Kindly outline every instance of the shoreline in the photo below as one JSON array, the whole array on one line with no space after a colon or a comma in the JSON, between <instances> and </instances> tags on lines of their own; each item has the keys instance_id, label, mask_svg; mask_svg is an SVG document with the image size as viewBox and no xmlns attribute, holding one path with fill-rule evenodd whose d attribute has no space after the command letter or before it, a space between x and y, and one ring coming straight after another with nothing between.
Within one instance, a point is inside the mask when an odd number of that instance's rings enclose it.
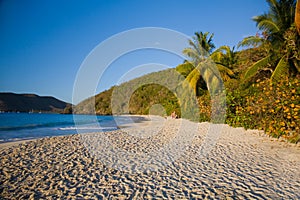
<instances>
[{"instance_id":1,"label":"shoreline","mask_svg":"<svg viewBox=\"0 0 300 200\"><path fill-rule=\"evenodd\" d=\"M117 117L128 117L132 118L132 122L120 125L117 124L117 130L125 128L139 127L148 126L154 121L173 120L182 120L182 118L174 119L173 119L169 117L165 117L150 115L114 115ZM70 134L54 136L48 136L35 138L25 139L6 141L1 141L0 144L0 149L12 146L15 146L19 144L34 141L41 139L49 138L54 137L62 137L77 134L79 133L73 133L75 134ZM270 140L271 141L285 143L289 146L295 146L300 148L300 142L296 144L290 142L283 138L275 138L268 135L262 130L249 130L251 131L256 135L259 137L264 138L269 138ZM244 129L242 130L247 131L242 127L234 127L238 129ZM211 123L209 122L196 122L200 124L203 123ZM228 126L230 125L225 124L221 125ZM88 133L82 133L85 134L90 134ZM110 132L112 131L108 131L106 132Z\"/></svg>"},{"instance_id":2,"label":"shoreline","mask_svg":"<svg viewBox=\"0 0 300 200\"><path fill-rule=\"evenodd\" d=\"M0 143L0 150L6 148L17 146L17 145L25 143L35 141L39 139L24 139L26 140L11 141Z\"/></svg>"}]
</instances>

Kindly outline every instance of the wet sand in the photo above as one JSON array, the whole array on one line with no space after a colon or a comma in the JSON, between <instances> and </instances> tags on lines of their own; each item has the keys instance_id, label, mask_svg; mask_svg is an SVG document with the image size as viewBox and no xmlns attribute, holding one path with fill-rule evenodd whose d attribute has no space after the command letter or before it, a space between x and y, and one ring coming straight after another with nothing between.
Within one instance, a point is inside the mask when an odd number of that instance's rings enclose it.
<instances>
[{"instance_id":1,"label":"wet sand","mask_svg":"<svg viewBox=\"0 0 300 200\"><path fill-rule=\"evenodd\" d=\"M251 130L246 131L241 128L233 128L226 125L213 126L208 123L194 123L179 119L173 120L157 119L119 130L103 133L97 133L47 138L24 142L0 149L0 199L43 199L47 198L80 199L189 199L231 199L300 199L300 146L288 143L265 136L262 132ZM209 131L220 131L220 135L208 132Z\"/></svg>"}]
</instances>

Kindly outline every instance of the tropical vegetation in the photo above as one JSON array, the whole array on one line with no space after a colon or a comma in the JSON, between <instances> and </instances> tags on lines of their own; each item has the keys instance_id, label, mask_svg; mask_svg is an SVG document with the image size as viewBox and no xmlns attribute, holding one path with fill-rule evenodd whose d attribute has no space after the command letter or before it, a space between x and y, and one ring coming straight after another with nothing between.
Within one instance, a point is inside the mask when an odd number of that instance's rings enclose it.
<instances>
[{"instance_id":1,"label":"tropical vegetation","mask_svg":"<svg viewBox=\"0 0 300 200\"><path fill-rule=\"evenodd\" d=\"M189 46L182 51L189 58L175 68L149 74L114 87L95 96L83 102L76 106L74 112L81 113L113 114L123 113L148 114L155 105L161 105L164 109L159 115L169 115L175 110L180 117L181 111L189 107L184 98L180 97L181 92L187 96L189 88L197 98L199 113L197 121L211 121L213 112L218 112L218 107L211 108L214 100L226 90L226 117L225 122L233 126L239 126L249 129L260 129L270 136L283 138L294 143L300 142L300 30L299 3L294 0L266 0L269 6L269 11L261 15L255 16L253 19L257 26L259 32L254 36L246 37L238 44L237 48L244 47L238 51L235 47L223 46L216 49L213 40L214 34L207 32L196 32L194 37L189 42ZM123 98L126 96L131 96L128 101L114 107L113 99ZM114 96L116 89L122 95L118 97ZM182 116L188 118L191 116Z\"/></svg>"},{"instance_id":2,"label":"tropical vegetation","mask_svg":"<svg viewBox=\"0 0 300 200\"><path fill-rule=\"evenodd\" d=\"M262 33L261 35L251 36L246 38L238 44L241 46L260 45L267 52L266 56L255 63L247 70L244 76L244 80L247 80L254 76L262 70L270 70L270 77L272 81L277 81L281 78L295 72L300 73L299 52L299 48L297 48L297 42L299 45L299 36L296 31L295 24L295 10L296 0L266 0L270 7L269 12L255 17L252 19L255 21L258 28Z\"/></svg>"},{"instance_id":3,"label":"tropical vegetation","mask_svg":"<svg viewBox=\"0 0 300 200\"><path fill-rule=\"evenodd\" d=\"M199 82L205 81L206 85L199 88L203 89L205 86L212 91L209 92L214 92L214 88L219 88L223 78L224 80L228 80L234 73L230 68L233 57L231 50L226 46L221 47L214 52L212 50L216 47L213 43L213 35L208 32L196 32L193 40L189 40L190 47L184 49L183 53L191 59L189 62L194 67L192 71L187 75L186 80L194 90L196 94L199 94L197 90L197 86ZM224 55L223 50L227 51ZM215 63L211 62L212 60L216 61Z\"/></svg>"}]
</instances>

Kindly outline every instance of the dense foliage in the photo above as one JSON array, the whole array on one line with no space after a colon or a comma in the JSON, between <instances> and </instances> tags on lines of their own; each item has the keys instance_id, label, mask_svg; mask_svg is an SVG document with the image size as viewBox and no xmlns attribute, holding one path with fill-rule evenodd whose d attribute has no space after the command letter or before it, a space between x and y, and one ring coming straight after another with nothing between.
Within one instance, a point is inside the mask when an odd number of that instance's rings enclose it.
<instances>
[{"instance_id":1,"label":"dense foliage","mask_svg":"<svg viewBox=\"0 0 300 200\"><path fill-rule=\"evenodd\" d=\"M294 78L284 78L278 82L274 83L270 80L266 80L262 81L258 80L245 91L239 90L229 91L227 94L227 103L228 107L227 112L227 123L234 126L240 126L252 129L261 129L270 135L278 138L282 136L292 142L298 142L300 139L300 119L299 115L300 111L300 85L299 76Z\"/></svg>"},{"instance_id":2,"label":"dense foliage","mask_svg":"<svg viewBox=\"0 0 300 200\"><path fill-rule=\"evenodd\" d=\"M138 88L132 95L130 99L129 106L129 113L134 114L152 114L164 116L169 115L174 111L180 116L180 112L178 100L176 96L169 90L165 87L157 84L152 84L150 85L144 85ZM159 106L155 107L157 106L155 105L161 105Z\"/></svg>"},{"instance_id":3,"label":"dense foliage","mask_svg":"<svg viewBox=\"0 0 300 200\"><path fill-rule=\"evenodd\" d=\"M270 79L273 81L278 81L283 74L287 76L291 74L300 72L299 53L299 37L295 25L296 0L267 0L269 7L269 12L256 16L252 19L255 21L258 28L263 33L248 37L239 43L239 46L248 46L259 45L267 52L266 56L262 58L251 66L246 72L244 78L246 80L252 77L258 73L263 69L267 69L271 71Z\"/></svg>"}]
</instances>

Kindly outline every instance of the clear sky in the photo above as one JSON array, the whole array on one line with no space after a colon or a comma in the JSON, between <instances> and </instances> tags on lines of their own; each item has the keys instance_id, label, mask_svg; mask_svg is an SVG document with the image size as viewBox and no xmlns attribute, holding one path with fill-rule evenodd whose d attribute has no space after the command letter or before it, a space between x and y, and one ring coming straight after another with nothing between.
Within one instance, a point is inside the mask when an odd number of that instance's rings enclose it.
<instances>
[{"instance_id":1,"label":"clear sky","mask_svg":"<svg viewBox=\"0 0 300 200\"><path fill-rule=\"evenodd\" d=\"M150 27L160 27L174 30L190 36L199 31L214 33L214 42L217 47L224 45L234 46L246 36L255 35L257 31L255 24L251 19L254 15L259 15L267 11L267 3L263 0L135 0L100 0L96 1L74 0L1 0L0 7L0 92L33 93L44 96L52 96L71 103L73 87L77 72L87 55L100 43L112 36L121 32L135 28ZM119 78L133 67L147 63L160 63L169 67L174 67L182 62L180 58L161 52L146 50L125 55L112 64L98 87L97 92L107 89L116 84Z\"/></svg>"}]
</instances>

